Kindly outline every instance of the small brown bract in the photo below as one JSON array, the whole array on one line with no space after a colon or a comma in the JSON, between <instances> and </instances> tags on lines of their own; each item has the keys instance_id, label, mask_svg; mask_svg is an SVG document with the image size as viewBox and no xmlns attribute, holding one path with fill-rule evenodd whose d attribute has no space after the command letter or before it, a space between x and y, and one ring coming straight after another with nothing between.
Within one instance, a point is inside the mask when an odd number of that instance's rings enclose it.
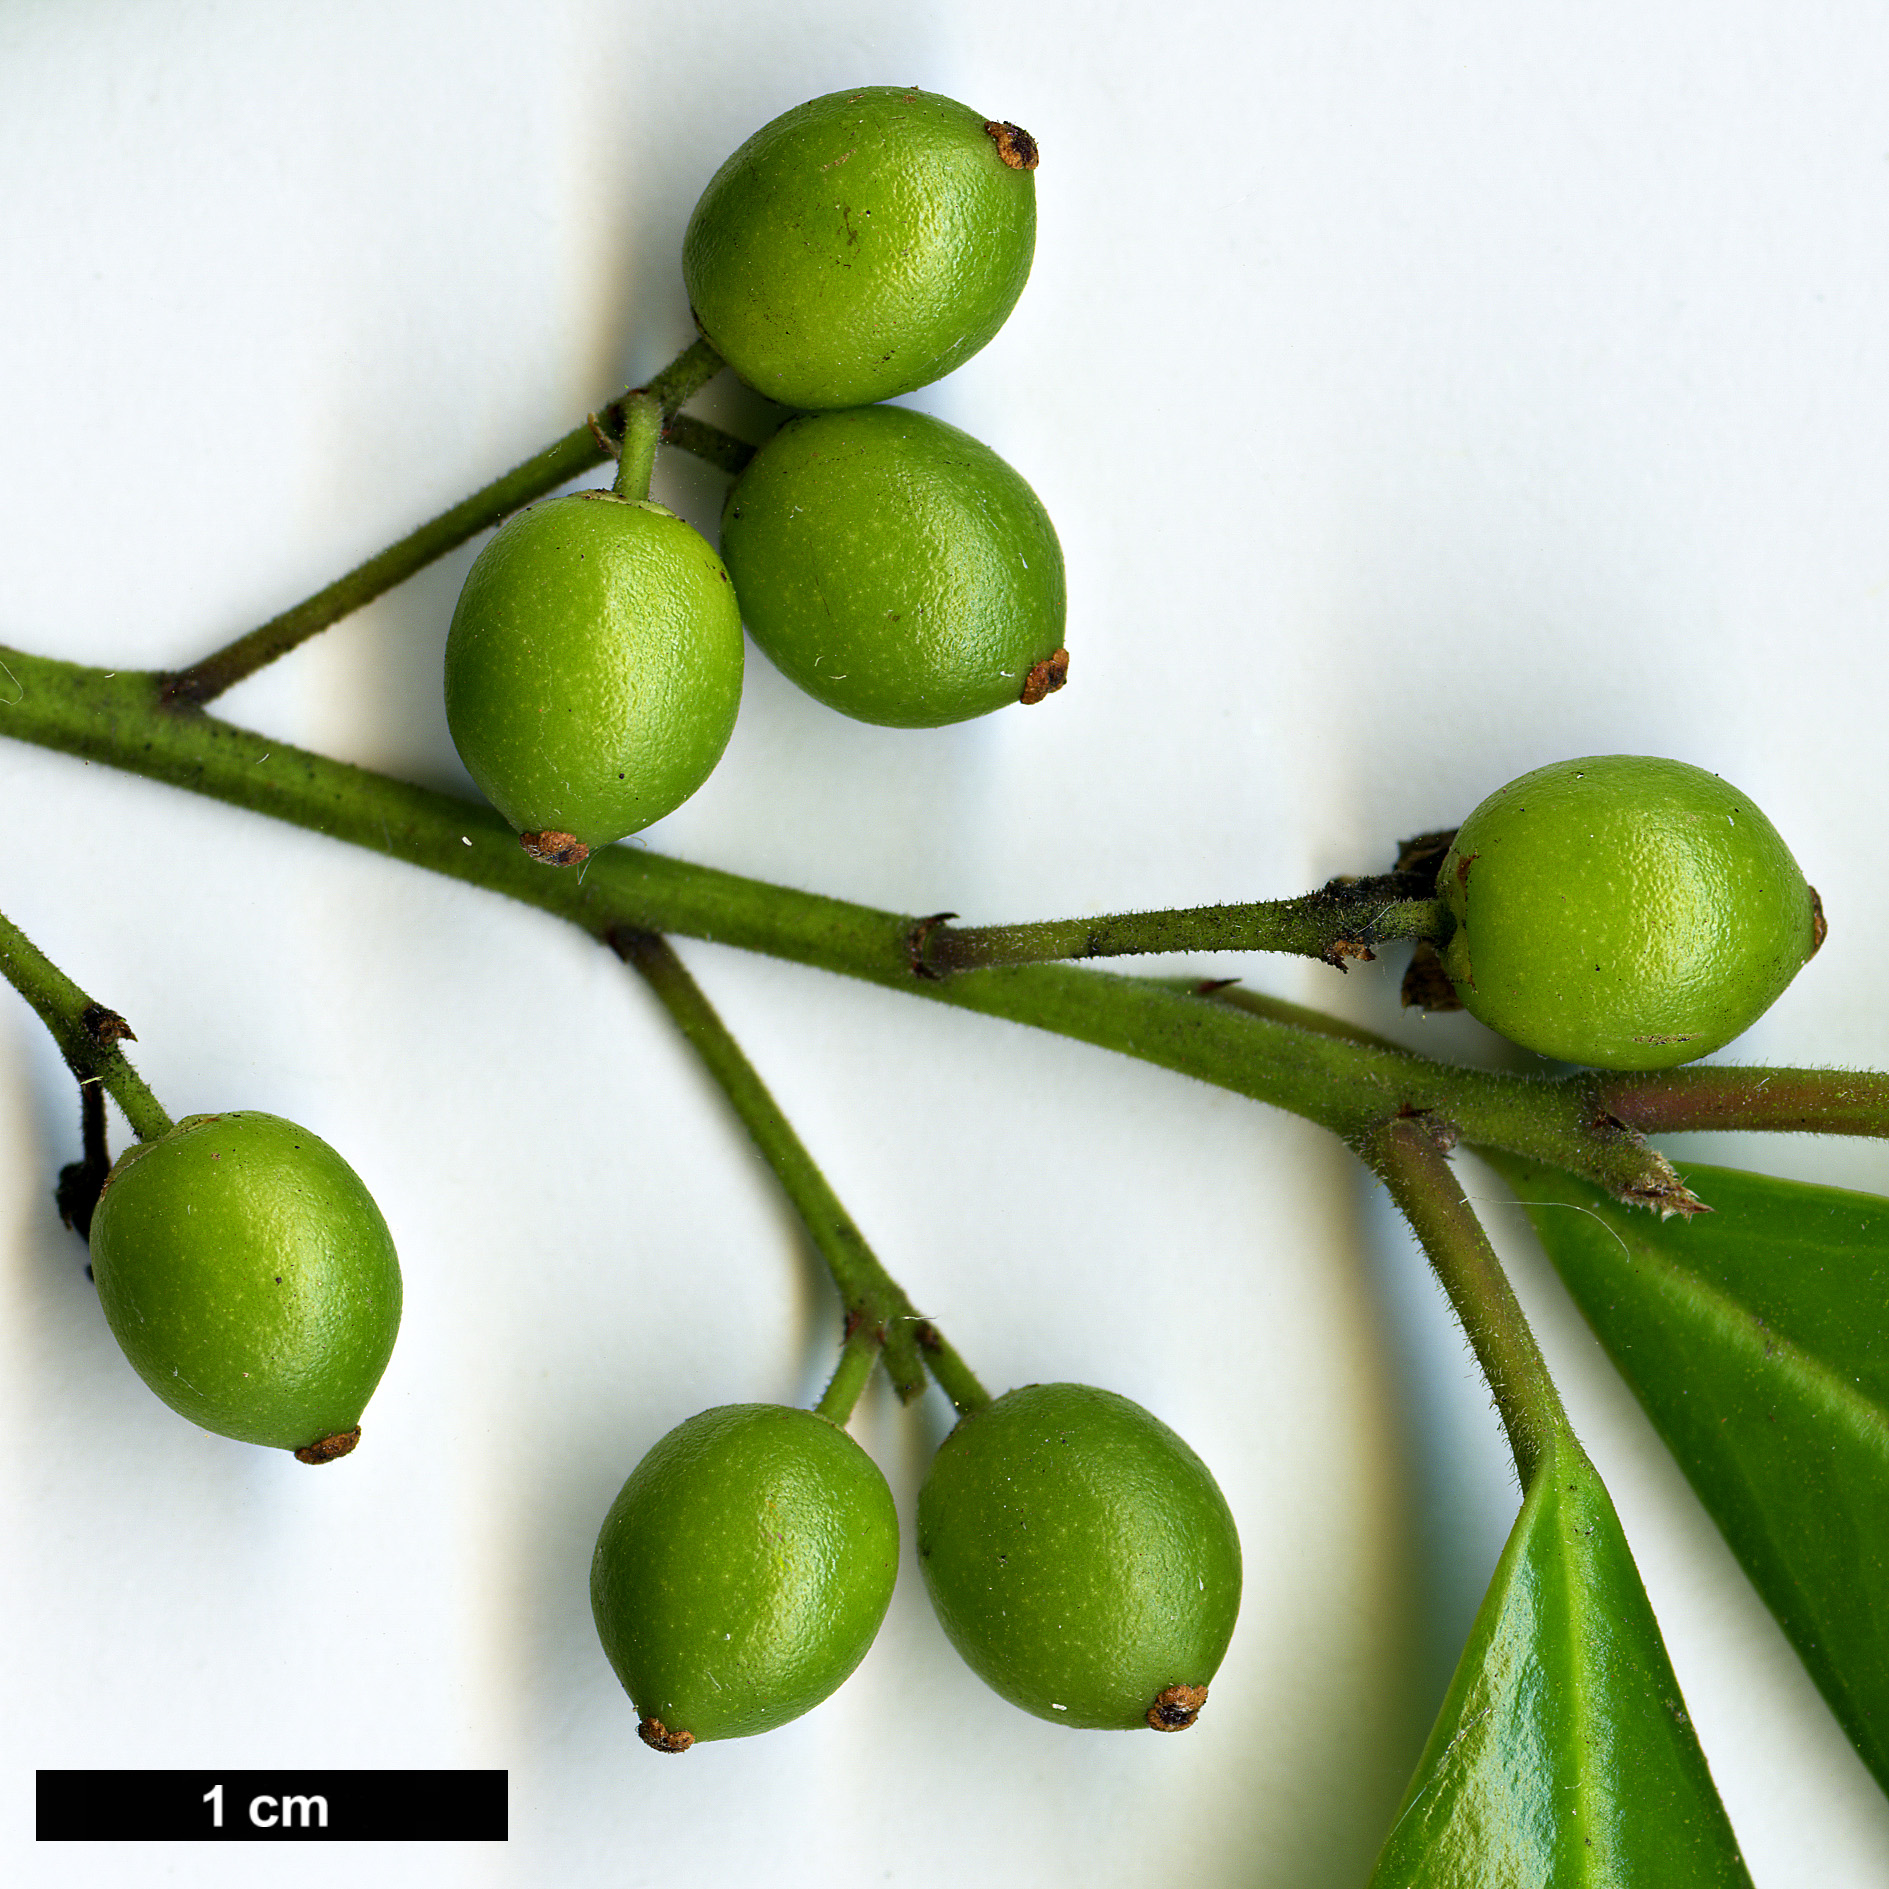
<instances>
[{"instance_id":1,"label":"small brown bract","mask_svg":"<svg viewBox=\"0 0 1889 1889\"><path fill-rule=\"evenodd\" d=\"M948 911L933 914L916 921L907 934L908 963L914 976L931 981L941 981L943 973L926 962L926 952L930 937L935 929L959 915Z\"/></svg>"},{"instance_id":2,"label":"small brown bract","mask_svg":"<svg viewBox=\"0 0 1889 1889\"><path fill-rule=\"evenodd\" d=\"M1066 684L1069 659L1066 649L1059 649L1049 657L1033 666L1026 676L1019 699L1025 705L1035 705Z\"/></svg>"},{"instance_id":3,"label":"small brown bract","mask_svg":"<svg viewBox=\"0 0 1889 1889\"><path fill-rule=\"evenodd\" d=\"M1375 962L1375 953L1362 940L1348 937L1339 937L1332 940L1320 954L1324 962L1343 971L1348 970L1349 961L1366 962Z\"/></svg>"},{"instance_id":4,"label":"small brown bract","mask_svg":"<svg viewBox=\"0 0 1889 1889\"><path fill-rule=\"evenodd\" d=\"M318 1465L334 1461L351 1453L359 1443L361 1432L359 1425L346 1432L335 1433L294 1451L295 1458L303 1463Z\"/></svg>"},{"instance_id":5,"label":"small brown bract","mask_svg":"<svg viewBox=\"0 0 1889 1889\"><path fill-rule=\"evenodd\" d=\"M642 1741L653 1750L673 1754L687 1751L695 1741L693 1735L686 1731L670 1732L659 1719L647 1718L640 1722L638 1729Z\"/></svg>"},{"instance_id":6,"label":"small brown bract","mask_svg":"<svg viewBox=\"0 0 1889 1889\"><path fill-rule=\"evenodd\" d=\"M1425 939L1418 941L1402 982L1400 996L1403 1008L1418 1007L1431 1012L1461 1011L1463 1005L1434 945Z\"/></svg>"},{"instance_id":7,"label":"small brown bract","mask_svg":"<svg viewBox=\"0 0 1889 1889\"><path fill-rule=\"evenodd\" d=\"M521 833L519 838L522 848L535 860L552 866L565 866L582 863L589 858L589 847L572 834L551 830Z\"/></svg>"},{"instance_id":8,"label":"small brown bract","mask_svg":"<svg viewBox=\"0 0 1889 1889\"><path fill-rule=\"evenodd\" d=\"M1208 1697L1208 1687L1174 1684L1159 1694L1147 1713L1147 1722L1152 1729L1164 1732L1176 1732L1190 1728L1195 1722Z\"/></svg>"}]
</instances>

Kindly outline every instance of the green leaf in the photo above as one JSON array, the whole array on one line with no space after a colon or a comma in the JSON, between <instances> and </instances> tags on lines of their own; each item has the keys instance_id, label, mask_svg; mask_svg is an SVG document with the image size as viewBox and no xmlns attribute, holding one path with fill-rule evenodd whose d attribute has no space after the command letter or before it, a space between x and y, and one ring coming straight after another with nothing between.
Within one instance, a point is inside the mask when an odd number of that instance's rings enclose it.
<instances>
[{"instance_id":1,"label":"green leaf","mask_svg":"<svg viewBox=\"0 0 1889 1889\"><path fill-rule=\"evenodd\" d=\"M1372 1889L1694 1889L1750 1882L1683 1704L1678 1685L1609 1496L1578 1443L1564 1432L1544 1452L1480 1609L1440 1714L1372 1879Z\"/></svg>"},{"instance_id":2,"label":"green leaf","mask_svg":"<svg viewBox=\"0 0 1889 1889\"><path fill-rule=\"evenodd\" d=\"M1558 1172L1502 1158L1494 1162L1527 1207L1543 1246L1877 1780L1889 1789L1889 1199L1712 1167L1689 1167L1684 1178L1715 1211L1691 1220L1656 1221Z\"/></svg>"}]
</instances>

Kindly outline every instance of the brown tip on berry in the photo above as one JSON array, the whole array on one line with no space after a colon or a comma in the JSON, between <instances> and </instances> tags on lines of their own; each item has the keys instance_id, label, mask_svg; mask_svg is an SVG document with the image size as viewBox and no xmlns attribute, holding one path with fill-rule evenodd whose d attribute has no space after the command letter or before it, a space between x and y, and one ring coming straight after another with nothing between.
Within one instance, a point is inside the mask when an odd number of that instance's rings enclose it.
<instances>
[{"instance_id":1,"label":"brown tip on berry","mask_svg":"<svg viewBox=\"0 0 1889 1889\"><path fill-rule=\"evenodd\" d=\"M1039 160L1038 146L1031 135L1020 127L1009 122L987 121L983 129L994 141L1001 160L1007 167L1018 170L1031 171L1037 168Z\"/></svg>"},{"instance_id":2,"label":"brown tip on berry","mask_svg":"<svg viewBox=\"0 0 1889 1889\"><path fill-rule=\"evenodd\" d=\"M1812 905L1812 939L1810 956L1814 957L1824 944L1828 934L1828 925L1820 896L1815 887L1809 888Z\"/></svg>"},{"instance_id":3,"label":"brown tip on berry","mask_svg":"<svg viewBox=\"0 0 1889 1889\"><path fill-rule=\"evenodd\" d=\"M1195 1722L1208 1697L1208 1687L1174 1684L1162 1691L1149 1709L1146 1718L1150 1728L1163 1732L1177 1732L1190 1728Z\"/></svg>"},{"instance_id":4,"label":"brown tip on berry","mask_svg":"<svg viewBox=\"0 0 1889 1889\"><path fill-rule=\"evenodd\" d=\"M361 1430L358 1425L348 1431L335 1433L294 1451L295 1460L312 1465L319 1465L334 1461L351 1453L359 1443Z\"/></svg>"},{"instance_id":5,"label":"brown tip on berry","mask_svg":"<svg viewBox=\"0 0 1889 1889\"><path fill-rule=\"evenodd\" d=\"M1049 657L1033 666L1027 673L1019 698L1024 705L1034 705L1062 688L1066 684L1069 659L1066 649L1059 649Z\"/></svg>"},{"instance_id":6,"label":"brown tip on berry","mask_svg":"<svg viewBox=\"0 0 1889 1889\"><path fill-rule=\"evenodd\" d=\"M521 846L534 860L553 866L580 864L589 858L590 848L570 833L549 830L521 833L519 837Z\"/></svg>"},{"instance_id":7,"label":"brown tip on berry","mask_svg":"<svg viewBox=\"0 0 1889 1889\"><path fill-rule=\"evenodd\" d=\"M687 1751L695 1742L693 1734L686 1731L670 1732L659 1719L647 1718L639 1722L638 1733L643 1742L653 1750L673 1754Z\"/></svg>"}]
</instances>

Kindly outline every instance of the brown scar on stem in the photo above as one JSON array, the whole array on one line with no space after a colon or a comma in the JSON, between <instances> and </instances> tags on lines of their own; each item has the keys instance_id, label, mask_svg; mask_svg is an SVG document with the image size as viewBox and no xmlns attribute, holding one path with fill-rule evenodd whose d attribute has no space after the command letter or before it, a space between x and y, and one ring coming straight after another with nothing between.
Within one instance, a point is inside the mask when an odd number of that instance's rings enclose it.
<instances>
[{"instance_id":1,"label":"brown scar on stem","mask_svg":"<svg viewBox=\"0 0 1889 1889\"><path fill-rule=\"evenodd\" d=\"M1069 663L1067 649L1059 649L1050 656L1032 667L1026 675L1019 697L1020 702L1026 705L1035 705L1065 686Z\"/></svg>"},{"instance_id":2,"label":"brown scar on stem","mask_svg":"<svg viewBox=\"0 0 1889 1889\"><path fill-rule=\"evenodd\" d=\"M1663 1156L1654 1153L1655 1175L1653 1180L1641 1186L1628 1186L1619 1190L1617 1195L1625 1204L1649 1207L1657 1211L1663 1221L1676 1215L1688 1218L1715 1211L1691 1191Z\"/></svg>"},{"instance_id":3,"label":"brown scar on stem","mask_svg":"<svg viewBox=\"0 0 1889 1889\"><path fill-rule=\"evenodd\" d=\"M695 1743L694 1735L684 1730L670 1732L660 1720L650 1717L639 1722L638 1733L643 1742L653 1750L673 1754L684 1752Z\"/></svg>"},{"instance_id":4,"label":"brown scar on stem","mask_svg":"<svg viewBox=\"0 0 1889 1889\"><path fill-rule=\"evenodd\" d=\"M1599 1102L1587 1112L1586 1123L1589 1132L1607 1142L1623 1141L1649 1155L1653 1178L1641 1186L1628 1185L1609 1190L1624 1204L1657 1210L1663 1220L1677 1214L1688 1217L1715 1210L1691 1191L1664 1155L1649 1146L1640 1132Z\"/></svg>"},{"instance_id":5,"label":"brown scar on stem","mask_svg":"<svg viewBox=\"0 0 1889 1889\"><path fill-rule=\"evenodd\" d=\"M612 459L621 459L621 445L607 433L597 414L593 412L587 415L588 428L598 447Z\"/></svg>"},{"instance_id":6,"label":"brown scar on stem","mask_svg":"<svg viewBox=\"0 0 1889 1889\"><path fill-rule=\"evenodd\" d=\"M81 1016L81 1023L91 1041L99 1048L107 1048L120 1041L137 1039L125 1018L101 1004L93 1003L87 1005Z\"/></svg>"},{"instance_id":7,"label":"brown scar on stem","mask_svg":"<svg viewBox=\"0 0 1889 1889\"><path fill-rule=\"evenodd\" d=\"M1341 937L1328 944L1320 954L1321 960L1343 972L1348 972L1348 961L1369 962L1375 961L1375 953L1361 940Z\"/></svg>"},{"instance_id":8,"label":"brown scar on stem","mask_svg":"<svg viewBox=\"0 0 1889 1889\"><path fill-rule=\"evenodd\" d=\"M297 1461L312 1465L319 1465L334 1461L351 1453L360 1442L361 1430L359 1424L350 1430L331 1434L293 1452Z\"/></svg>"},{"instance_id":9,"label":"brown scar on stem","mask_svg":"<svg viewBox=\"0 0 1889 1889\"><path fill-rule=\"evenodd\" d=\"M1626 1187L1616 1196L1626 1205L1647 1207L1657 1211L1663 1221L1677 1215L1689 1219L1699 1214L1711 1213L1715 1210L1680 1183L1674 1191L1654 1184L1640 1188Z\"/></svg>"},{"instance_id":10,"label":"brown scar on stem","mask_svg":"<svg viewBox=\"0 0 1889 1889\"><path fill-rule=\"evenodd\" d=\"M520 845L533 859L551 866L565 866L582 863L589 858L590 849L573 834L551 830L519 834Z\"/></svg>"},{"instance_id":11,"label":"brown scar on stem","mask_svg":"<svg viewBox=\"0 0 1889 1889\"><path fill-rule=\"evenodd\" d=\"M1456 1125L1429 1108L1402 1101L1399 1105L1395 1118L1417 1122L1437 1148L1447 1155L1454 1150L1460 1138L1460 1131Z\"/></svg>"},{"instance_id":12,"label":"brown scar on stem","mask_svg":"<svg viewBox=\"0 0 1889 1889\"><path fill-rule=\"evenodd\" d=\"M869 1314L865 1308L854 1308L847 1312L843 1323L842 1344L849 1342L866 1323ZM883 1345L886 1335L884 1322L880 1321L873 1329L871 1335L874 1341Z\"/></svg>"},{"instance_id":13,"label":"brown scar on stem","mask_svg":"<svg viewBox=\"0 0 1889 1889\"><path fill-rule=\"evenodd\" d=\"M916 920L908 931L906 941L909 966L914 976L929 981L942 981L944 974L925 963L925 951L931 933L939 926L957 917L957 912L944 911Z\"/></svg>"},{"instance_id":14,"label":"brown scar on stem","mask_svg":"<svg viewBox=\"0 0 1889 1889\"><path fill-rule=\"evenodd\" d=\"M1828 935L1828 925L1820 895L1815 887L1809 887L1812 904L1812 940L1810 956L1814 957L1822 947Z\"/></svg>"},{"instance_id":15,"label":"brown scar on stem","mask_svg":"<svg viewBox=\"0 0 1889 1889\"><path fill-rule=\"evenodd\" d=\"M1031 134L1014 124L1006 121L986 121L984 130L993 140L1002 161L1007 167L1018 170L1031 171L1038 167L1039 149Z\"/></svg>"},{"instance_id":16,"label":"brown scar on stem","mask_svg":"<svg viewBox=\"0 0 1889 1889\"><path fill-rule=\"evenodd\" d=\"M1152 1729L1163 1732L1177 1732L1190 1728L1195 1722L1208 1697L1208 1687L1176 1684L1163 1689L1148 1710L1145 1720Z\"/></svg>"}]
</instances>

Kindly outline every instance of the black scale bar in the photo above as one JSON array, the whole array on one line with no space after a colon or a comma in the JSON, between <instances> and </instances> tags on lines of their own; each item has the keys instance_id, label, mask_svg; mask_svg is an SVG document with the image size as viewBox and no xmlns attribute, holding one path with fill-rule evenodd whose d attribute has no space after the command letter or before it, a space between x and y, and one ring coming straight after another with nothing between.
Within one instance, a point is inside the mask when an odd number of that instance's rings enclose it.
<instances>
[{"instance_id":1,"label":"black scale bar","mask_svg":"<svg viewBox=\"0 0 1889 1889\"><path fill-rule=\"evenodd\" d=\"M42 1841L505 1841L508 1834L508 1772L499 1770L42 1770L37 1772L37 1840Z\"/></svg>"}]
</instances>

